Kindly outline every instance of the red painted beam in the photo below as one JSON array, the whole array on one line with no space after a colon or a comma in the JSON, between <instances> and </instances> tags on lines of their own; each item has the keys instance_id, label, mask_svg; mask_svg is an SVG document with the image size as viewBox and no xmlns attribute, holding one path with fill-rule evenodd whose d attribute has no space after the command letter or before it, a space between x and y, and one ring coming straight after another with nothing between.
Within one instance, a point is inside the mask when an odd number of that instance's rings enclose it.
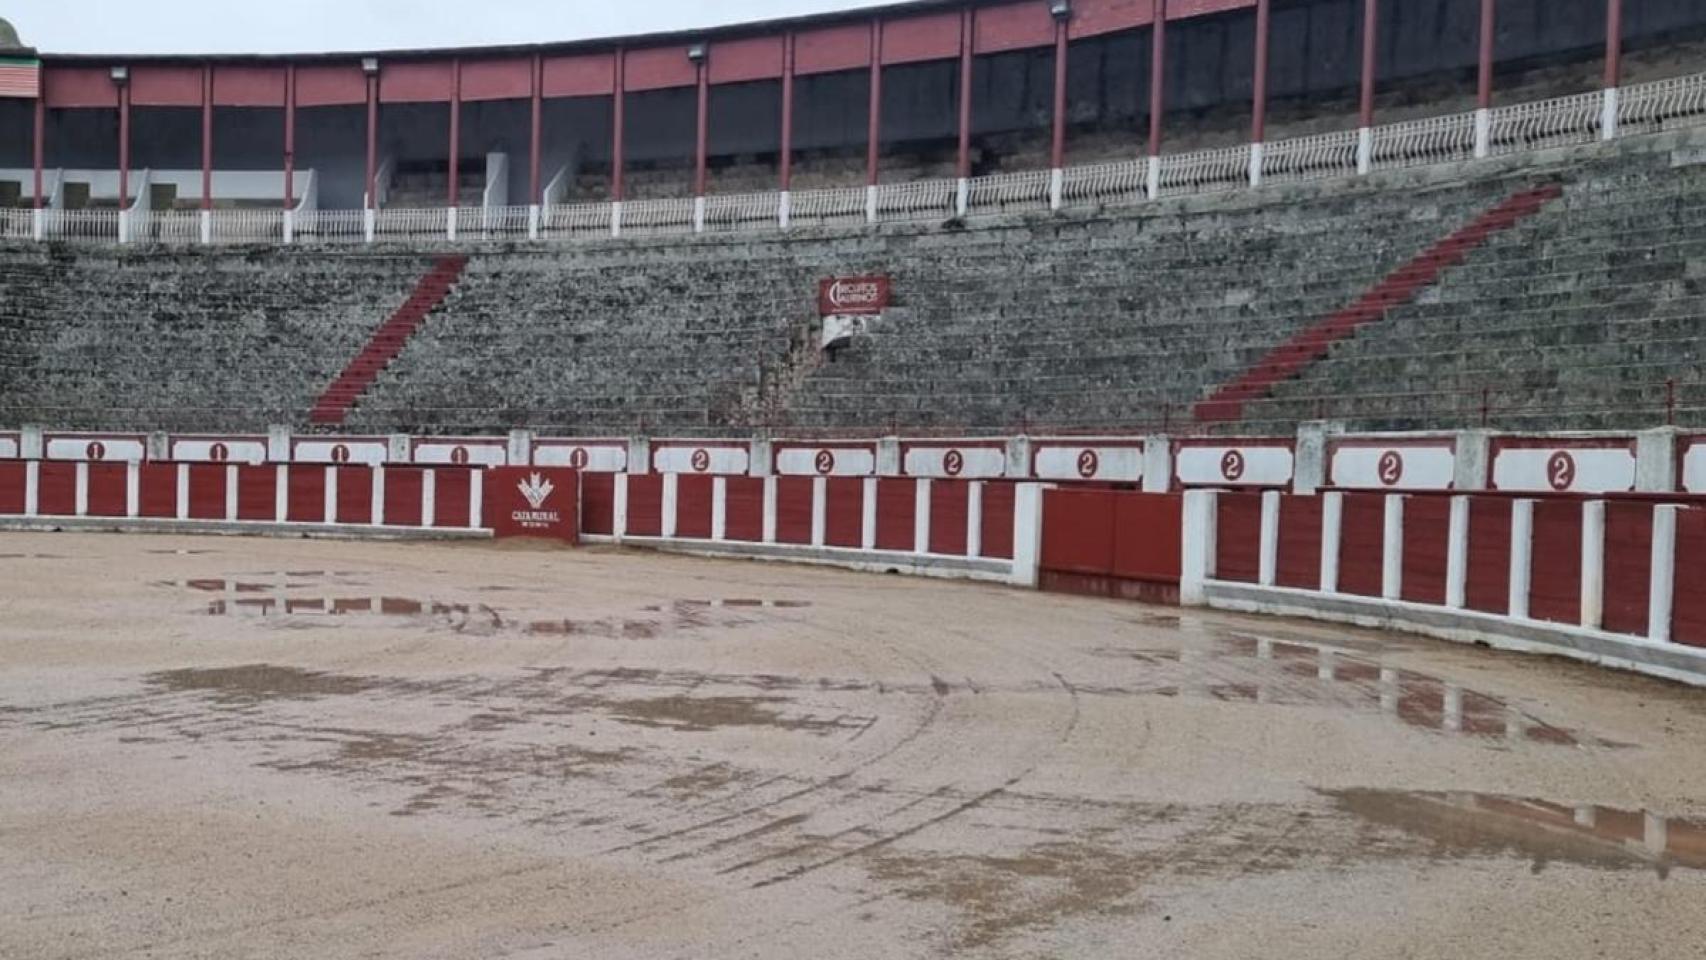
<instances>
[{"instance_id":1,"label":"red painted beam","mask_svg":"<svg viewBox=\"0 0 1706 960\"><path fill-rule=\"evenodd\" d=\"M1360 116L1360 126L1365 128L1372 127L1375 110L1375 94L1378 48L1379 0L1365 0L1364 12Z\"/></svg>"},{"instance_id":2,"label":"red painted beam","mask_svg":"<svg viewBox=\"0 0 1706 960\"><path fill-rule=\"evenodd\" d=\"M460 159L461 137L460 115L461 107L461 59L452 60L451 75L451 90L449 110L449 145L448 160L449 166L448 207L454 209L459 206L460 196Z\"/></svg>"},{"instance_id":3,"label":"red painted beam","mask_svg":"<svg viewBox=\"0 0 1706 960\"><path fill-rule=\"evenodd\" d=\"M1051 167L1058 170L1064 167L1066 134L1069 39L1070 19L1062 18L1055 22L1055 61L1053 103L1053 123L1051 153Z\"/></svg>"},{"instance_id":4,"label":"red painted beam","mask_svg":"<svg viewBox=\"0 0 1706 960\"><path fill-rule=\"evenodd\" d=\"M1604 84L1606 88L1620 87L1622 46L1623 0L1607 0L1607 24Z\"/></svg>"},{"instance_id":5,"label":"red painted beam","mask_svg":"<svg viewBox=\"0 0 1706 960\"><path fill-rule=\"evenodd\" d=\"M880 18L871 21L871 48L868 121L867 184L874 187L879 183L880 171L881 104L882 98L882 53L884 25Z\"/></svg>"},{"instance_id":6,"label":"red painted beam","mask_svg":"<svg viewBox=\"0 0 1706 960\"><path fill-rule=\"evenodd\" d=\"M787 192L791 189L795 83L796 35L791 31L785 34L783 56L782 91L779 171L780 191Z\"/></svg>"},{"instance_id":7,"label":"red painted beam","mask_svg":"<svg viewBox=\"0 0 1706 960\"><path fill-rule=\"evenodd\" d=\"M294 208L294 181L297 92L297 67L292 64L287 67L284 142L284 166L285 178L283 195L285 210Z\"/></svg>"},{"instance_id":8,"label":"red painted beam","mask_svg":"<svg viewBox=\"0 0 1706 960\"><path fill-rule=\"evenodd\" d=\"M1483 109L1490 108L1492 104L1493 88L1493 66L1495 46L1496 16L1496 0L1481 0L1481 17L1479 30L1480 36L1478 62L1478 106Z\"/></svg>"},{"instance_id":9,"label":"red painted beam","mask_svg":"<svg viewBox=\"0 0 1706 960\"><path fill-rule=\"evenodd\" d=\"M205 211L212 210L213 118L213 73L211 65L204 65L202 80L203 91L202 104L202 189L201 208Z\"/></svg>"},{"instance_id":10,"label":"red painted beam","mask_svg":"<svg viewBox=\"0 0 1706 960\"><path fill-rule=\"evenodd\" d=\"M627 51L619 48L613 60L613 77L612 169L611 198L618 203L624 199L626 70Z\"/></svg>"},{"instance_id":11,"label":"red painted beam","mask_svg":"<svg viewBox=\"0 0 1706 960\"><path fill-rule=\"evenodd\" d=\"M970 155L972 111L973 48L974 8L968 6L961 13L960 49L959 134L957 165L957 176L963 179L970 176Z\"/></svg>"},{"instance_id":12,"label":"red painted beam","mask_svg":"<svg viewBox=\"0 0 1706 960\"><path fill-rule=\"evenodd\" d=\"M1165 54L1167 11L1167 0L1153 0L1151 89L1150 94L1150 123L1148 156L1153 157L1159 156L1163 135L1163 125L1165 98Z\"/></svg>"},{"instance_id":13,"label":"red painted beam","mask_svg":"<svg viewBox=\"0 0 1706 960\"><path fill-rule=\"evenodd\" d=\"M45 95L37 97L34 107L33 159L34 193L34 208L41 209L44 205L43 192L44 188L46 99Z\"/></svg>"},{"instance_id":14,"label":"red painted beam","mask_svg":"<svg viewBox=\"0 0 1706 960\"><path fill-rule=\"evenodd\" d=\"M375 73L367 76L367 110L365 192L364 207L368 209L377 209L376 185L377 173L377 140L379 116L378 104L379 86L379 76Z\"/></svg>"},{"instance_id":15,"label":"red painted beam","mask_svg":"<svg viewBox=\"0 0 1706 960\"><path fill-rule=\"evenodd\" d=\"M543 91L543 57L535 54L531 69L530 114L530 150L529 154L530 184L529 206L542 203L542 113Z\"/></svg>"},{"instance_id":16,"label":"red painted beam","mask_svg":"<svg viewBox=\"0 0 1706 960\"><path fill-rule=\"evenodd\" d=\"M119 108L120 118L119 141L119 205L121 210L128 207L130 158L130 96L128 83L119 89Z\"/></svg>"},{"instance_id":17,"label":"red painted beam","mask_svg":"<svg viewBox=\"0 0 1706 960\"><path fill-rule=\"evenodd\" d=\"M1265 129L1269 64L1269 47L1271 28L1271 0L1258 0L1256 16L1254 66L1254 88L1251 142L1258 144L1265 142Z\"/></svg>"},{"instance_id":18,"label":"red painted beam","mask_svg":"<svg viewBox=\"0 0 1706 960\"><path fill-rule=\"evenodd\" d=\"M697 106L695 152L694 192L696 197L706 196L708 168L709 71L707 63L702 59L696 65Z\"/></svg>"}]
</instances>

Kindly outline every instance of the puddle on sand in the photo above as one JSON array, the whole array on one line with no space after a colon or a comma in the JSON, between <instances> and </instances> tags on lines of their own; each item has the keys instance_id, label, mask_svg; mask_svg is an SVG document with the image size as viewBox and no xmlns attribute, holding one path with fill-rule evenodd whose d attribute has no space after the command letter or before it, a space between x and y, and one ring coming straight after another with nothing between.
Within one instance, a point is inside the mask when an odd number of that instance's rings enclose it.
<instances>
[{"instance_id":1,"label":"puddle on sand","mask_svg":"<svg viewBox=\"0 0 1706 960\"><path fill-rule=\"evenodd\" d=\"M63 560L68 558L63 556L47 554L4 553L0 555L0 560Z\"/></svg>"},{"instance_id":2,"label":"puddle on sand","mask_svg":"<svg viewBox=\"0 0 1706 960\"><path fill-rule=\"evenodd\" d=\"M195 692L206 693L223 702L250 702L281 699L312 699L328 696L347 696L370 690L380 685L378 681L357 677L321 673L267 664L255 664L225 668L185 669L152 673L145 679L154 687L173 692Z\"/></svg>"},{"instance_id":3,"label":"puddle on sand","mask_svg":"<svg viewBox=\"0 0 1706 960\"><path fill-rule=\"evenodd\" d=\"M1706 820L1668 818L1651 813L1588 805L1568 806L1538 800L1469 793L1348 790L1323 792L1343 810L1367 822L1397 829L1432 842L1442 854L1454 855L1514 856L1531 860L1536 873L1554 861L1611 869L1655 869L1662 878L1675 868L1706 870Z\"/></svg>"},{"instance_id":4,"label":"puddle on sand","mask_svg":"<svg viewBox=\"0 0 1706 960\"><path fill-rule=\"evenodd\" d=\"M571 699L571 706L596 708L606 712L617 722L635 726L661 728L679 732L703 732L732 727L756 727L823 734L868 726L875 718L841 716L830 718L784 715L780 708L793 702L790 698L769 696L744 697L724 696L695 697L673 696L644 699L606 699L590 696L582 696Z\"/></svg>"},{"instance_id":5,"label":"puddle on sand","mask_svg":"<svg viewBox=\"0 0 1706 960\"><path fill-rule=\"evenodd\" d=\"M1563 746L1626 747L1630 744L1592 738L1539 720L1499 698L1463 688L1434 676L1395 668L1327 646L1237 634L1219 637L1211 647L1176 650L1135 650L1105 647L1091 652L1098 657L1137 661L1145 666L1144 679L1154 685L1132 691L1156 696L1189 697L1232 703L1301 706L1335 706L1389 716L1406 725L1449 735Z\"/></svg>"},{"instance_id":6,"label":"puddle on sand","mask_svg":"<svg viewBox=\"0 0 1706 960\"><path fill-rule=\"evenodd\" d=\"M211 549L151 549L144 552L149 555L172 556L199 556L213 554L219 552Z\"/></svg>"}]
</instances>

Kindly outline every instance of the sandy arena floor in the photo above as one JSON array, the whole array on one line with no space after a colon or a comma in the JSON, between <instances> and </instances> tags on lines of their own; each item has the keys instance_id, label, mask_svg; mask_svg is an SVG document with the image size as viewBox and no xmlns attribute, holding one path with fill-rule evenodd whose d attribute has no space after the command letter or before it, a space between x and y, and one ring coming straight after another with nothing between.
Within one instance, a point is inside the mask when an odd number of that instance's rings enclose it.
<instances>
[{"instance_id":1,"label":"sandy arena floor","mask_svg":"<svg viewBox=\"0 0 1706 960\"><path fill-rule=\"evenodd\" d=\"M907 957L1450 958L1699 957L1706 941L1706 693L1573 665L1365 632L939 582L591 550L4 533L0 546L0 950L4 958L804 958Z\"/></svg>"}]
</instances>

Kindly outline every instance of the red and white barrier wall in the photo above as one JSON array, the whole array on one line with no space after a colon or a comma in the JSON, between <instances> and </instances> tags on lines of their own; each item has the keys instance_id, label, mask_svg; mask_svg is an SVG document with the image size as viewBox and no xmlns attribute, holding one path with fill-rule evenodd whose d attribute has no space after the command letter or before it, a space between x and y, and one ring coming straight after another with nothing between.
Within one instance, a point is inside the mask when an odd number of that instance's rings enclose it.
<instances>
[{"instance_id":1,"label":"red and white barrier wall","mask_svg":"<svg viewBox=\"0 0 1706 960\"><path fill-rule=\"evenodd\" d=\"M1027 483L899 477L793 476L745 477L668 472L582 475L582 538L589 541L633 544L713 555L746 556L831 564L849 567L1036 584L1041 524L1041 486ZM664 462L694 453L688 449Z\"/></svg>"},{"instance_id":2,"label":"red and white barrier wall","mask_svg":"<svg viewBox=\"0 0 1706 960\"><path fill-rule=\"evenodd\" d=\"M1677 587L1706 582L1706 501L1629 495L1601 497L1332 492L1311 496L1267 492L1195 491L1184 494L1181 601L1231 609L1305 616L1398 628L1516 649L1545 651L1698 683L1706 682L1706 593Z\"/></svg>"}]
</instances>

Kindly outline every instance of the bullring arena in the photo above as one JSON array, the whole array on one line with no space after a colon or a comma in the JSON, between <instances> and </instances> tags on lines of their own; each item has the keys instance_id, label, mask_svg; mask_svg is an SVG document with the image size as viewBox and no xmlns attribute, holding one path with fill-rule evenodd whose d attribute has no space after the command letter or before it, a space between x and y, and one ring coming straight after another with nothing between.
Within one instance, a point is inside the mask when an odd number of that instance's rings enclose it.
<instances>
[{"instance_id":1,"label":"bullring arena","mask_svg":"<svg viewBox=\"0 0 1706 960\"><path fill-rule=\"evenodd\" d=\"M996 957L1692 957L1706 934L1706 385L1698 350L1706 286L1706 16L1682 0L1298 0L933 0L696 32L521 47L282 57L59 55L31 50L0 20L0 815L0 958Z\"/></svg>"}]
</instances>

